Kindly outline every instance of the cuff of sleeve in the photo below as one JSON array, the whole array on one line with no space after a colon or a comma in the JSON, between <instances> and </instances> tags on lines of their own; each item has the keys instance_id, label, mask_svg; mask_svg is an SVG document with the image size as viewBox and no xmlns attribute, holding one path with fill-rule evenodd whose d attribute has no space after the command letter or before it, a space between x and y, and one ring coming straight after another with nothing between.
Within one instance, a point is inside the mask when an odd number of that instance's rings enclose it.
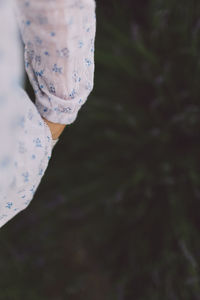
<instances>
[{"instance_id":1,"label":"cuff of sleeve","mask_svg":"<svg viewBox=\"0 0 200 300\"><path fill-rule=\"evenodd\" d=\"M39 101L36 99L35 104L41 116L45 118L49 121L55 123L68 125L72 123L76 120L78 114L79 108L80 110L81 105L76 105L76 107L74 107L74 103L69 103L69 105L67 107L63 108L64 107L59 107L58 105L52 108L50 108L44 105ZM66 103L65 101L65 105L66 107Z\"/></svg>"}]
</instances>

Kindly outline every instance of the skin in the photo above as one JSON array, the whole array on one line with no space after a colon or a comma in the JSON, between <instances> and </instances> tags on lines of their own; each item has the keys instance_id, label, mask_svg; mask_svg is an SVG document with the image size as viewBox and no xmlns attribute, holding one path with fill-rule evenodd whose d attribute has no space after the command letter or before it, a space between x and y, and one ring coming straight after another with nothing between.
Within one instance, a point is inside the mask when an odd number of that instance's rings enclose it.
<instances>
[{"instance_id":1,"label":"skin","mask_svg":"<svg viewBox=\"0 0 200 300\"><path fill-rule=\"evenodd\" d=\"M50 129L52 136L53 140L54 140L58 139L66 126L67 125L63 124L53 123L44 118L42 119L46 122Z\"/></svg>"}]
</instances>

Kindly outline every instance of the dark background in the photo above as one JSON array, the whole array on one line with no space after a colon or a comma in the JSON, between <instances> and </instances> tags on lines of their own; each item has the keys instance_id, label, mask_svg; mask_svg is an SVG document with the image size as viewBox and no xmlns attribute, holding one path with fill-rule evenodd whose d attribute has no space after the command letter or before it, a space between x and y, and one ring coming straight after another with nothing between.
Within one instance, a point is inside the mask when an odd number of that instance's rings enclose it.
<instances>
[{"instance_id":1,"label":"dark background","mask_svg":"<svg viewBox=\"0 0 200 300\"><path fill-rule=\"evenodd\" d=\"M97 0L97 28L95 50L95 83L94 88L86 103L81 109L75 122L67 127L55 148L47 170L33 200L27 209L23 211L0 230L0 300L63 300L161 300L200 299L200 126L200 1L154 0L138 1L110 0ZM27 81L27 91L32 92Z\"/></svg>"}]
</instances>

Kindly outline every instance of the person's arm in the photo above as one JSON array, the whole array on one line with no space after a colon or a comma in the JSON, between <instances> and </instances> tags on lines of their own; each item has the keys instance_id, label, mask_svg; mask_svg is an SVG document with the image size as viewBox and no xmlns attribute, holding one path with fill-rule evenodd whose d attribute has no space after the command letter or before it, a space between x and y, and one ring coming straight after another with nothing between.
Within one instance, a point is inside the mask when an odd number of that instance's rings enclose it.
<instances>
[{"instance_id":1,"label":"person's arm","mask_svg":"<svg viewBox=\"0 0 200 300\"><path fill-rule=\"evenodd\" d=\"M30 0L28 1L16 0L16 6L17 18L25 48L25 67L36 96L36 105L40 113L43 118L51 128L53 137L57 138L60 134L66 125L74 122L81 107L86 101L93 88L94 82L94 48L96 29L96 4L95 0L84 0L80 1L70 0Z\"/></svg>"}]
</instances>

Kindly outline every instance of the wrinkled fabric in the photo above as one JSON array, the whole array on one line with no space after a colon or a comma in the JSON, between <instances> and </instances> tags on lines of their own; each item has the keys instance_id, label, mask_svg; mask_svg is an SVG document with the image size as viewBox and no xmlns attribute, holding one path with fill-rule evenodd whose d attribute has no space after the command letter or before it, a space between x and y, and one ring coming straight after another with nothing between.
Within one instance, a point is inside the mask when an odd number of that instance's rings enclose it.
<instances>
[{"instance_id":1,"label":"wrinkled fabric","mask_svg":"<svg viewBox=\"0 0 200 300\"><path fill-rule=\"evenodd\" d=\"M17 102L21 110L13 119L10 128L15 128L15 134L17 135L12 136L12 151L1 153L3 151L0 151L0 227L6 223L17 214L29 205L38 187L45 172L52 154L51 133L49 128L41 117L37 109L23 89L19 89L12 98L13 100ZM7 142L7 137L3 140Z\"/></svg>"},{"instance_id":2,"label":"wrinkled fabric","mask_svg":"<svg viewBox=\"0 0 200 300\"><path fill-rule=\"evenodd\" d=\"M34 0L30 1L16 0L0 0L0 94L0 220L0 228L29 205L45 173L52 155L52 150L56 142L52 138L50 130L42 116L52 122L64 124L69 124L75 121L80 108L85 102L93 87L94 63L95 13L95 2L91 0ZM24 72L23 63L35 93L36 103L32 102L24 89Z\"/></svg>"},{"instance_id":3,"label":"wrinkled fabric","mask_svg":"<svg viewBox=\"0 0 200 300\"><path fill-rule=\"evenodd\" d=\"M0 1L0 77L1 81L0 88L0 147L0 228L17 214L28 206L34 195L45 172L52 154L52 136L49 128L42 118L36 107L23 88L24 82L24 74L22 48L13 9L13 4L12 0Z\"/></svg>"},{"instance_id":4,"label":"wrinkled fabric","mask_svg":"<svg viewBox=\"0 0 200 300\"><path fill-rule=\"evenodd\" d=\"M74 122L81 107L86 101L94 86L94 48L96 28L96 2L93 0L31 0L27 1L19 0L15 0L16 5L15 10L25 50L25 68L36 95L36 105L40 114L48 120L52 122L63 124L70 124Z\"/></svg>"}]
</instances>

